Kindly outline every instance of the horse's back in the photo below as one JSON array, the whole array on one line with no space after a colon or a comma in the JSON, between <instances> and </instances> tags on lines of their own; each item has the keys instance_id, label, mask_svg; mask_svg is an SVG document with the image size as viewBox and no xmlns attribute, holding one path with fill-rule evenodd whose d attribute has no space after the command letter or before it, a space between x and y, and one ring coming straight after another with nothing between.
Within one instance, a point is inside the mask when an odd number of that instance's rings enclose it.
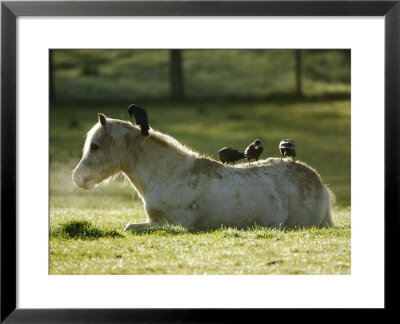
<instances>
[{"instance_id":1,"label":"horse's back","mask_svg":"<svg viewBox=\"0 0 400 324\"><path fill-rule=\"evenodd\" d=\"M224 192L220 198L230 205L233 217L232 222L247 223L256 223L262 226L285 226L289 227L302 226L309 227L314 225L331 224L330 207L329 189L323 184L317 172L303 162L287 160L276 158L270 158L259 162L261 164L253 163L250 167L246 164L242 164L235 168L229 167L227 174L222 173L226 182L222 185ZM218 186L216 182L212 195L218 197Z\"/></svg>"}]
</instances>

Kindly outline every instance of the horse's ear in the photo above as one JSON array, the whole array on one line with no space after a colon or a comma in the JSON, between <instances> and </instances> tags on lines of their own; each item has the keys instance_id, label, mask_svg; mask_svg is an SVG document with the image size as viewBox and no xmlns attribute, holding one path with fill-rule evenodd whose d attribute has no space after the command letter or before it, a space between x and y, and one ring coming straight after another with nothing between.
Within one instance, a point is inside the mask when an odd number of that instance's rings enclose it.
<instances>
[{"instance_id":1,"label":"horse's ear","mask_svg":"<svg viewBox=\"0 0 400 324\"><path fill-rule=\"evenodd\" d=\"M98 115L99 121L102 127L106 130L107 128L106 129L107 124L106 117L104 114L100 113Z\"/></svg>"}]
</instances>

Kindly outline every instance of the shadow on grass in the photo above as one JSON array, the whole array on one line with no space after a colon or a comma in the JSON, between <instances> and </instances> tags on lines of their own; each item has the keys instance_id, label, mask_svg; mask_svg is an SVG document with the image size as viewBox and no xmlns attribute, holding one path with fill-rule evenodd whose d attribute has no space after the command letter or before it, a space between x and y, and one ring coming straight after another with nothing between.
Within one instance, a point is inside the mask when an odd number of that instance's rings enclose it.
<instances>
[{"instance_id":1,"label":"shadow on grass","mask_svg":"<svg viewBox=\"0 0 400 324\"><path fill-rule=\"evenodd\" d=\"M320 228L316 227L306 228L273 228L263 227L256 225L246 228L225 227L223 226L217 229L203 229L187 228L180 226L165 224L164 225L144 226L128 230L126 233L132 235L173 236L191 234L204 234L221 233L223 237L246 237L254 235L259 239L269 239L280 238L285 234L292 234L323 235L329 233L341 236L345 232L349 230L350 226L334 226L330 228ZM50 237L54 238L75 239L85 239L87 240L103 238L120 238L125 236L117 231L106 231L93 226L90 222L82 220L72 220L55 228L50 230Z\"/></svg>"},{"instance_id":2,"label":"shadow on grass","mask_svg":"<svg viewBox=\"0 0 400 324\"><path fill-rule=\"evenodd\" d=\"M198 234L214 232L216 230L200 230L192 228L186 228L182 226L178 226L174 225L164 224L165 225L160 225L146 226L146 225L128 230L126 233L134 235L153 235L164 236L175 235L194 234Z\"/></svg>"},{"instance_id":3,"label":"shadow on grass","mask_svg":"<svg viewBox=\"0 0 400 324\"><path fill-rule=\"evenodd\" d=\"M260 239L271 239L280 238L286 234L295 234L300 235L305 234L314 236L317 235L324 235L328 233L336 233L339 235L344 234L341 232L346 231L346 228L342 226L335 226L328 228L315 227L307 228L302 227L294 228L273 228L263 227L256 224L250 227L244 228L228 227L222 226L217 229L203 229L201 230L193 228L187 228L177 225L164 224L164 225L144 226L128 230L126 233L133 235L143 235L166 236L172 236L190 234L206 234L221 233L223 237L237 237L235 238L254 236Z\"/></svg>"},{"instance_id":4,"label":"shadow on grass","mask_svg":"<svg viewBox=\"0 0 400 324\"><path fill-rule=\"evenodd\" d=\"M85 221L79 221L73 220L61 225L55 229L50 231L50 237L59 237L67 239L90 239L109 238L113 238L124 237L116 231L105 231L96 227L92 226L91 222Z\"/></svg>"}]
</instances>

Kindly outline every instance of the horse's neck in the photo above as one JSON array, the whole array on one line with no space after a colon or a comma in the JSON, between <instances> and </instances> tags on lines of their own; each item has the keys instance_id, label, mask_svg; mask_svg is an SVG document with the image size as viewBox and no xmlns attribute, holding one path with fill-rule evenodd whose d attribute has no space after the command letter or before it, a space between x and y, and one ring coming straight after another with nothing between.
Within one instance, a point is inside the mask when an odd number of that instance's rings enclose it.
<instances>
[{"instance_id":1,"label":"horse's neck","mask_svg":"<svg viewBox=\"0 0 400 324\"><path fill-rule=\"evenodd\" d=\"M121 162L122 170L129 178L132 183L139 192L142 197L151 192L169 183L172 177L176 176L176 174L183 171L189 159L194 159L191 156L173 148L158 144L154 139L141 139L141 142L133 146L133 149L127 151L127 153L122 164Z\"/></svg>"}]
</instances>

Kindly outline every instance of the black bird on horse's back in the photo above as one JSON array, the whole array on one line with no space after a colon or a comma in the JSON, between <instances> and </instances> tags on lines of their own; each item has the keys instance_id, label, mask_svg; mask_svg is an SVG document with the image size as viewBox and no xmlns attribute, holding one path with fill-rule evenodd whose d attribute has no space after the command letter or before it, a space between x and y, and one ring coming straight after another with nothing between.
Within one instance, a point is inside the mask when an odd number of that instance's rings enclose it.
<instances>
[{"instance_id":1,"label":"black bird on horse's back","mask_svg":"<svg viewBox=\"0 0 400 324\"><path fill-rule=\"evenodd\" d=\"M233 167L236 161L240 160L245 158L244 153L242 153L235 149L233 149L229 147L225 147L218 151L218 155L220 159L223 164L225 163L229 164L231 162L233 163Z\"/></svg>"},{"instance_id":2,"label":"black bird on horse's back","mask_svg":"<svg viewBox=\"0 0 400 324\"><path fill-rule=\"evenodd\" d=\"M137 105L133 104L131 104L128 108L128 112L131 118L133 114L136 121L136 124L140 126L141 130L141 134L144 136L148 136L149 134L148 129L149 131L149 126L148 117L147 113L145 109Z\"/></svg>"}]
</instances>

